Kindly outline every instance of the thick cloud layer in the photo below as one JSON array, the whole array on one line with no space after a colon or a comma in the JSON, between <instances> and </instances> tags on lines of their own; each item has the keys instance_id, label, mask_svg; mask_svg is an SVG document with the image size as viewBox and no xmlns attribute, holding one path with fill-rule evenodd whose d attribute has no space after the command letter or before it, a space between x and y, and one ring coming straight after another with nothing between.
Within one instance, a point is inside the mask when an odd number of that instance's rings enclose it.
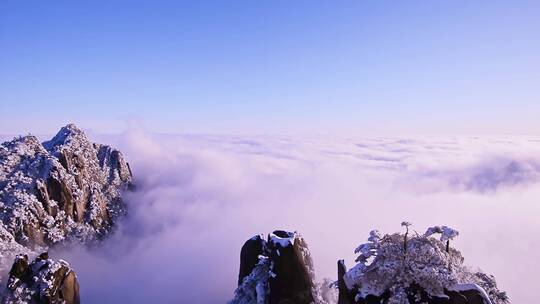
<instances>
[{"instance_id":1,"label":"thick cloud layer","mask_svg":"<svg viewBox=\"0 0 540 304\"><path fill-rule=\"evenodd\" d=\"M131 212L117 232L99 248L91 250L81 249L53 253L70 261L78 271L84 303L124 302L129 303L223 303L232 296L237 278L240 247L248 237L276 229L299 230L310 244L319 278L336 278L336 260L344 257L350 267L353 262L353 250L374 227L386 233L399 230L401 221L409 220L420 233L428 226L442 224L452 226L462 233L455 243L469 263L495 275L503 289L507 290L514 303L533 303L533 292L540 269L536 260L540 249L540 223L536 220L540 212L540 141L533 138L452 138L377 139L201 136L159 136L132 129L120 137L106 139L124 150L134 172L137 191L126 196Z\"/></svg>"}]
</instances>

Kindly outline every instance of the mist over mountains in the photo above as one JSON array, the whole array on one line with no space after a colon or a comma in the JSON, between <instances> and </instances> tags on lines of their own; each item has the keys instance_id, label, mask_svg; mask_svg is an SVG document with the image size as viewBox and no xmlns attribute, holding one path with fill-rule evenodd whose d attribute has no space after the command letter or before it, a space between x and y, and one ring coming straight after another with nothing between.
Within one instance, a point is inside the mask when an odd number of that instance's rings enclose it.
<instances>
[{"instance_id":1,"label":"mist over mountains","mask_svg":"<svg viewBox=\"0 0 540 304\"><path fill-rule=\"evenodd\" d=\"M83 287L81 294L89 303L110 299L142 303L152 300L163 302L189 300L201 303L225 302L230 299L235 286L238 267L238 249L245 240L256 233L277 228L300 231L309 242L317 278L335 278L335 258L355 259L351 248L365 238L365 232L375 228L385 232L397 231L396 225L406 218L420 228L442 223L458 228L463 235L454 244L465 256L467 264L478 266L497 277L499 284L515 303L531 303L533 295L529 291L539 270L530 253L540 249L536 232L539 227L534 215L538 213L540 141L536 138L376 138L370 139L302 138L271 136L250 137L193 135L179 136L153 135L135 127L117 137L101 137L121 149L132 166L137 190L125 197L131 214L115 234L98 249L90 251L79 249L52 253L67 258L77 270ZM132 288L134 282L142 288Z\"/></svg>"}]
</instances>

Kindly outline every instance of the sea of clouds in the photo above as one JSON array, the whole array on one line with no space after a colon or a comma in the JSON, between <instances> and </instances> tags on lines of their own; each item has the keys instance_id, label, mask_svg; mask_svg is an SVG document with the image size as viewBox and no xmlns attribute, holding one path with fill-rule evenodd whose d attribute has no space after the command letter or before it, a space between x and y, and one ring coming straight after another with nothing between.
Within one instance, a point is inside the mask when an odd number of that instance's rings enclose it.
<instances>
[{"instance_id":1,"label":"sea of clouds","mask_svg":"<svg viewBox=\"0 0 540 304\"><path fill-rule=\"evenodd\" d=\"M464 255L468 264L495 275L501 288L507 290L513 303L534 303L539 266L540 238L540 138L525 137L365 138L250 136L156 135L132 127L119 137L92 136L97 142L108 142L120 148L131 165L137 190L126 195L130 214L113 236L98 248L52 252L53 256L66 259L74 266L80 280L83 303L224 303L233 296L238 274L240 248L245 240L256 234L270 232L275 229L298 230L307 241L313 256L318 278L336 278L336 261L343 258L349 267L353 265L355 247L366 239L371 228L389 233L401 230L400 223L405 220L412 222L418 232L423 233L429 225L449 225L461 232L454 244Z\"/></svg>"}]
</instances>

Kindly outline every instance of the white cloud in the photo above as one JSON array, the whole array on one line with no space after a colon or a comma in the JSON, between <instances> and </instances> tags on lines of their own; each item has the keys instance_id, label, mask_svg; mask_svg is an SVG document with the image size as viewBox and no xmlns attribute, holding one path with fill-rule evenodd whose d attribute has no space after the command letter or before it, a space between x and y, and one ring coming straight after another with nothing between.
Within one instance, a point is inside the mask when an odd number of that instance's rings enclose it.
<instances>
[{"instance_id":1,"label":"white cloud","mask_svg":"<svg viewBox=\"0 0 540 304\"><path fill-rule=\"evenodd\" d=\"M132 129L121 136L116 143L126 155L134 172L138 190L128 195L130 215L115 235L102 246L89 252L81 249L55 254L69 260L75 267L81 280L83 301L93 303L118 301L135 303L160 302L220 303L232 297L237 278L240 248L245 240L253 235L279 229L297 230L303 234L310 246L319 278L336 276L336 261L342 257L352 266L354 247L365 239L372 227L388 233L398 230L403 219L413 222L413 228L422 231L429 226L442 224L454 227L462 233L455 243L469 263L494 274L515 303L531 303L536 275L540 270L535 258L540 249L537 199L540 195L540 142L530 138L470 138L356 139L273 137L179 136L159 136Z\"/></svg>"}]
</instances>

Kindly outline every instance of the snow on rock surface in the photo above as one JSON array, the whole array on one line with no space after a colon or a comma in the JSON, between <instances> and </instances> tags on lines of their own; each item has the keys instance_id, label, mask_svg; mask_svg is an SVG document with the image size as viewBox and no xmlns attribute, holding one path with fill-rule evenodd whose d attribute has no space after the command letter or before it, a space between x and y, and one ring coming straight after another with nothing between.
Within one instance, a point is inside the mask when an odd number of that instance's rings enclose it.
<instances>
[{"instance_id":1,"label":"snow on rock surface","mask_svg":"<svg viewBox=\"0 0 540 304\"><path fill-rule=\"evenodd\" d=\"M403 234L397 233L382 236L376 231L371 232L367 243L362 244L356 248L355 253L359 254L354 267L347 271L342 260L338 265L340 297L339 303L398 303L402 304L427 303L500 304L510 303L506 294L498 289L494 278L481 272L474 272L464 265L464 259L459 251L449 246L450 240L457 236L458 232L451 228L444 226L431 227L424 235L409 235L408 230L410 223L406 223L407 233ZM436 233L441 234L440 240L430 236Z\"/></svg>"},{"instance_id":2,"label":"snow on rock surface","mask_svg":"<svg viewBox=\"0 0 540 304\"><path fill-rule=\"evenodd\" d=\"M27 255L17 255L9 274L9 279L2 300L2 304L29 303L27 304L50 303L76 304L80 303L80 296L79 285L77 277L73 270L68 263L62 260L55 261L49 258L46 252L39 255L33 262L29 263Z\"/></svg>"},{"instance_id":3,"label":"snow on rock surface","mask_svg":"<svg viewBox=\"0 0 540 304\"><path fill-rule=\"evenodd\" d=\"M315 274L310 252L304 239L296 232L277 230L268 235L268 239L264 240L261 236L256 236L246 241L241 251L240 271L238 288L236 289L234 299L228 303L233 304L260 304L289 303L306 304L317 303L321 304L330 303L327 299L332 297L332 291L329 286L315 283Z\"/></svg>"},{"instance_id":4,"label":"snow on rock surface","mask_svg":"<svg viewBox=\"0 0 540 304\"><path fill-rule=\"evenodd\" d=\"M279 244L280 247L284 248L288 246L294 245L296 234L298 233L294 232L279 231L275 231L269 235L269 242L276 245Z\"/></svg>"},{"instance_id":5,"label":"snow on rock surface","mask_svg":"<svg viewBox=\"0 0 540 304\"><path fill-rule=\"evenodd\" d=\"M0 280L7 270L6 267L16 254L34 254L58 243L75 242L85 243L100 239L108 233L117 219L126 213L126 209L120 193L131 185L132 178L129 166L120 152L106 145L92 143L81 130L72 123L61 129L51 140L42 144L35 136L29 135L16 138L0 144Z\"/></svg>"}]
</instances>

